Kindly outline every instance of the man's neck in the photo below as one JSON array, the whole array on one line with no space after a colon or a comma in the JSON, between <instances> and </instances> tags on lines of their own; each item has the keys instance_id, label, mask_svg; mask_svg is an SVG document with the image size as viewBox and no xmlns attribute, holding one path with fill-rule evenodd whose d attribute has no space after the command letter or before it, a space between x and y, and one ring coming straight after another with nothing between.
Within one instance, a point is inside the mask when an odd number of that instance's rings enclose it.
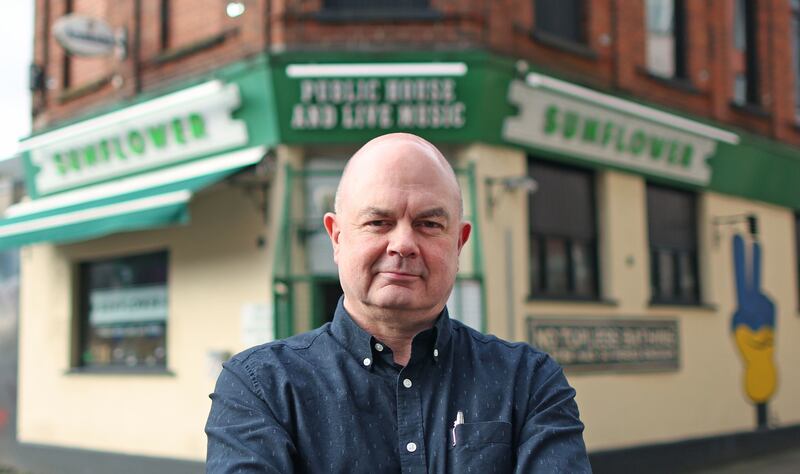
<instances>
[{"instance_id":1,"label":"man's neck","mask_svg":"<svg viewBox=\"0 0 800 474\"><path fill-rule=\"evenodd\" d=\"M438 316L438 313L422 318L418 315L406 315L401 312L395 313L387 313L383 312L373 315L365 311L351 310L345 299L345 308L358 326L390 348L393 354L394 362L403 366L407 365L410 359L413 339L419 333L433 327Z\"/></svg>"}]
</instances>

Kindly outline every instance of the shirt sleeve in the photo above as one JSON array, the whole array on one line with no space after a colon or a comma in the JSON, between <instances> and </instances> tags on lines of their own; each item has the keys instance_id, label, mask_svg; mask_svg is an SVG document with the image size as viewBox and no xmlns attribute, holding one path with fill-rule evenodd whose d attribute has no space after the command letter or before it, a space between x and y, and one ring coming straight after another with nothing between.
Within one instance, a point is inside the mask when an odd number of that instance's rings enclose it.
<instances>
[{"instance_id":1,"label":"shirt sleeve","mask_svg":"<svg viewBox=\"0 0 800 474\"><path fill-rule=\"evenodd\" d=\"M546 355L544 361L536 367L532 376L531 396L529 400L528 411L516 448L517 458L515 473L592 473L582 435L584 426L580 419L577 405L574 399L575 391L568 383L559 365Z\"/></svg>"},{"instance_id":2,"label":"shirt sleeve","mask_svg":"<svg viewBox=\"0 0 800 474\"><path fill-rule=\"evenodd\" d=\"M206 472L210 474L246 473L268 473L280 474L294 472L292 457L296 451L292 438L276 419L263 397L263 393L255 383L255 379L242 362L235 359L225 363L216 384L215 391L210 395L212 405L205 429L208 438Z\"/></svg>"}]
</instances>

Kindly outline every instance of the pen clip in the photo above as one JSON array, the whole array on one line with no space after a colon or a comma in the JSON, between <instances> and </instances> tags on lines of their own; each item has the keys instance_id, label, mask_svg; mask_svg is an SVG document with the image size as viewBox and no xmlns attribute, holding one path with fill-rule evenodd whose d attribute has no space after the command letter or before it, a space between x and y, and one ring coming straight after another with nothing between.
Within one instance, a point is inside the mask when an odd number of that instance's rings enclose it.
<instances>
[{"instance_id":1,"label":"pen clip","mask_svg":"<svg viewBox=\"0 0 800 474\"><path fill-rule=\"evenodd\" d=\"M459 410L457 413L456 418L453 424L452 433L452 438L453 446L457 446L457 442L456 429L459 425L464 424L464 416L463 412Z\"/></svg>"}]
</instances>

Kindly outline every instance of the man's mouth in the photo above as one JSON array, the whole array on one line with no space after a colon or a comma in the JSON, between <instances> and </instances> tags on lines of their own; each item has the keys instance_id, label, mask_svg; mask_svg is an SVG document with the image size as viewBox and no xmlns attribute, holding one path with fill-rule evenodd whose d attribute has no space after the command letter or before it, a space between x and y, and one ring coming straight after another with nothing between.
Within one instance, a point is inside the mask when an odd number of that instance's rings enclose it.
<instances>
[{"instance_id":1,"label":"man's mouth","mask_svg":"<svg viewBox=\"0 0 800 474\"><path fill-rule=\"evenodd\" d=\"M412 281L420 278L420 275L412 273L403 272L403 271L382 270L378 273L385 278L393 281L404 282Z\"/></svg>"}]
</instances>

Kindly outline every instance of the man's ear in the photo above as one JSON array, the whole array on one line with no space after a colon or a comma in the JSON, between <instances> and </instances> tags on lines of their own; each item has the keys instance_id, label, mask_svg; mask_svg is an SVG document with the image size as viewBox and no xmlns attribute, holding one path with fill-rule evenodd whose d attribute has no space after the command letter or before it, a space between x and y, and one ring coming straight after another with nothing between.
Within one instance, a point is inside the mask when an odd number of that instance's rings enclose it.
<instances>
[{"instance_id":1,"label":"man's ear","mask_svg":"<svg viewBox=\"0 0 800 474\"><path fill-rule=\"evenodd\" d=\"M340 236L340 228L338 224L336 214L329 212L323 216L323 224L332 242L333 250L334 262L338 263L339 238Z\"/></svg>"},{"instance_id":2,"label":"man's ear","mask_svg":"<svg viewBox=\"0 0 800 474\"><path fill-rule=\"evenodd\" d=\"M471 233L472 228L471 223L467 222L462 222L459 231L458 251L459 255L464 245L468 240Z\"/></svg>"}]
</instances>

